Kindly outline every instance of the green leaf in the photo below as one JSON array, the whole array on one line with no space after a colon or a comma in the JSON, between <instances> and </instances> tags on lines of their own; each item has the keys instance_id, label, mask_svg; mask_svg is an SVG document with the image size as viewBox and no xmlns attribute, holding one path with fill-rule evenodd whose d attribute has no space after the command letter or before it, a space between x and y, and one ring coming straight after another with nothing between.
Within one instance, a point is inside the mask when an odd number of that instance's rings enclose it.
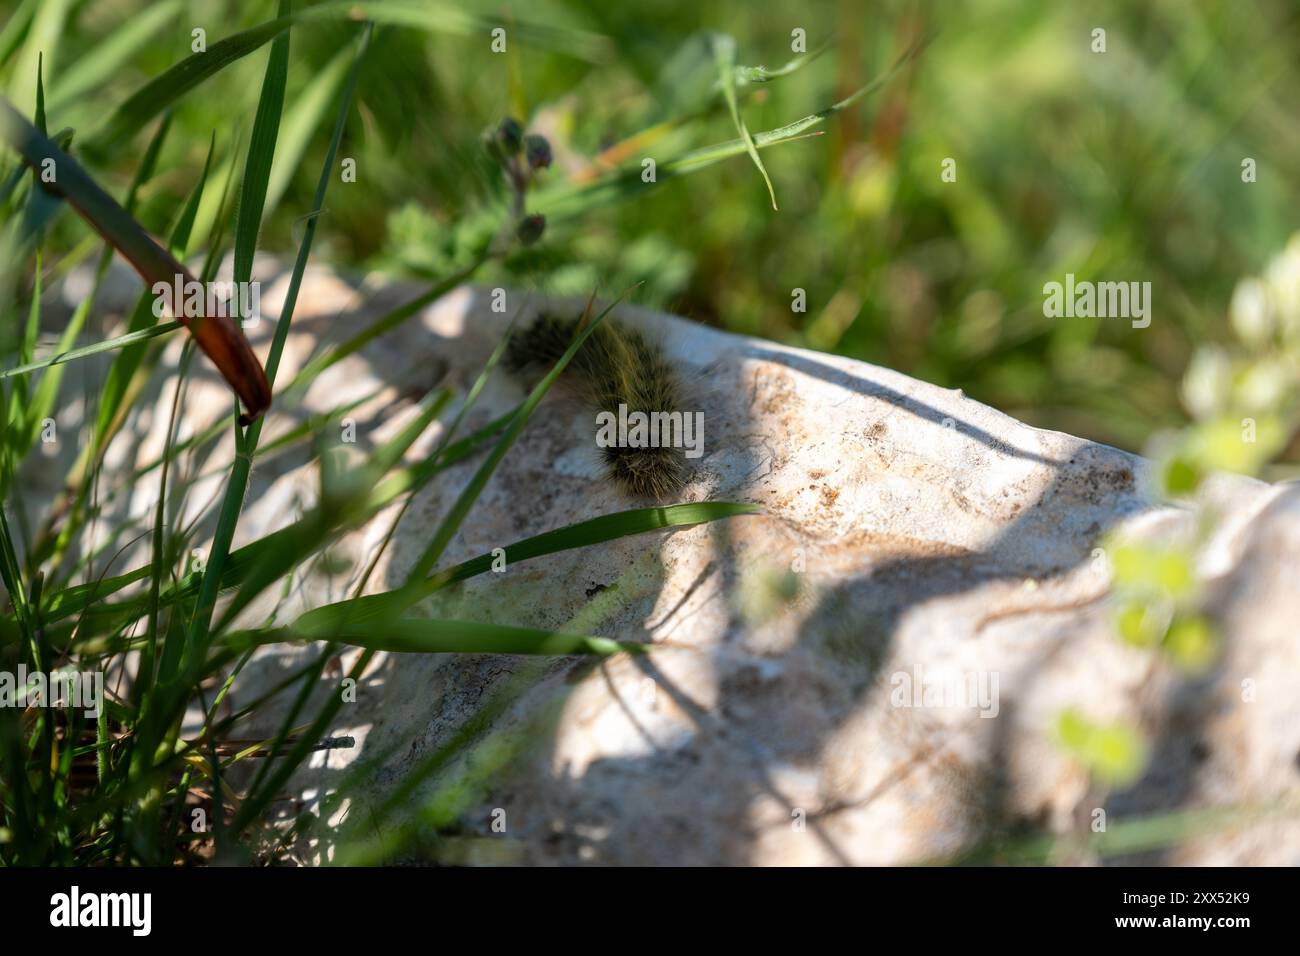
<instances>
[{"instance_id":1,"label":"green leaf","mask_svg":"<svg viewBox=\"0 0 1300 956\"><path fill-rule=\"evenodd\" d=\"M799 55L777 69L769 69L763 66L753 67L738 65L733 69L734 81L737 87L752 83L761 84L790 75L822 55L831 46L828 39L809 53Z\"/></svg>"},{"instance_id":2,"label":"green leaf","mask_svg":"<svg viewBox=\"0 0 1300 956\"><path fill-rule=\"evenodd\" d=\"M1197 614L1176 619L1165 635L1163 648L1179 666L1194 673L1202 673L1209 669L1218 656L1221 642L1215 627L1202 615Z\"/></svg>"},{"instance_id":3,"label":"green leaf","mask_svg":"<svg viewBox=\"0 0 1300 956\"><path fill-rule=\"evenodd\" d=\"M533 558L592 545L665 528L682 527L758 512L756 505L725 502L702 502L630 510L602 516L521 540L503 549L505 562L512 564ZM327 634L331 625L346 622L348 627L400 615L421 599L450 584L466 580L490 570L496 555L488 552L405 587L380 594L364 596L306 611L293 626L316 634Z\"/></svg>"},{"instance_id":4,"label":"green leaf","mask_svg":"<svg viewBox=\"0 0 1300 956\"><path fill-rule=\"evenodd\" d=\"M0 32L0 65L5 64L20 44L28 27L31 22L33 14L41 0L24 0L10 16L4 27Z\"/></svg>"},{"instance_id":5,"label":"green leaf","mask_svg":"<svg viewBox=\"0 0 1300 956\"><path fill-rule=\"evenodd\" d=\"M19 378L14 384L12 399L15 414L5 437L8 451L16 462L26 452L31 432L38 424L32 416L25 380ZM32 294L25 334L21 343L20 358L30 359L34 352L40 320L40 302L42 293L41 272L42 257L38 248L35 263Z\"/></svg>"},{"instance_id":6,"label":"green leaf","mask_svg":"<svg viewBox=\"0 0 1300 956\"><path fill-rule=\"evenodd\" d=\"M41 61L52 75L56 67L61 40L66 32L66 20L71 0L43 0L37 6L20 56L15 66L14 77L10 93L19 110L25 113L33 108L36 101L36 78Z\"/></svg>"},{"instance_id":7,"label":"green leaf","mask_svg":"<svg viewBox=\"0 0 1300 956\"><path fill-rule=\"evenodd\" d=\"M756 134L748 139L736 139L690 151L657 163L657 181L688 174L748 152L751 146L759 150L815 135L808 132L831 116L849 107L865 96L883 86L922 47L920 42L900 57L886 72L838 102L818 112L781 127ZM592 181L579 184L565 183L540 190L533 195L530 206L551 221L574 217L602 204L640 195L647 185L641 181L640 165L632 168L615 169Z\"/></svg>"},{"instance_id":8,"label":"green leaf","mask_svg":"<svg viewBox=\"0 0 1300 956\"><path fill-rule=\"evenodd\" d=\"M1189 458L1204 471L1223 470L1252 475L1257 474L1263 466L1285 448L1292 430L1278 415L1260 412L1248 421L1233 416L1222 416L1194 424L1186 437L1186 451Z\"/></svg>"},{"instance_id":9,"label":"green leaf","mask_svg":"<svg viewBox=\"0 0 1300 956\"><path fill-rule=\"evenodd\" d=\"M1098 779L1109 786L1123 787L1137 779L1146 765L1147 756L1145 743L1135 729L1120 723L1100 724L1090 721L1072 709L1067 709L1059 715L1056 728L1057 739L1067 751Z\"/></svg>"},{"instance_id":10,"label":"green leaf","mask_svg":"<svg viewBox=\"0 0 1300 956\"><path fill-rule=\"evenodd\" d=\"M1184 457L1175 457L1169 458L1160 472L1162 494L1168 498L1184 497L1195 492L1203 480L1203 474L1194 462Z\"/></svg>"},{"instance_id":11,"label":"green leaf","mask_svg":"<svg viewBox=\"0 0 1300 956\"><path fill-rule=\"evenodd\" d=\"M76 60L62 75L54 85L51 97L51 108L56 110L65 107L79 96L100 86L118 74L129 60L149 43L157 32L183 9L181 0L156 0L142 11L129 13L114 31Z\"/></svg>"},{"instance_id":12,"label":"green leaf","mask_svg":"<svg viewBox=\"0 0 1300 956\"><path fill-rule=\"evenodd\" d=\"M1151 606L1140 600L1133 600L1125 603L1117 610L1115 620L1116 629L1121 640L1135 647L1150 648L1157 646L1163 638L1168 622L1168 614L1159 607Z\"/></svg>"},{"instance_id":13,"label":"green leaf","mask_svg":"<svg viewBox=\"0 0 1300 956\"><path fill-rule=\"evenodd\" d=\"M98 152L117 146L141 128L147 121L213 75L264 45L299 21L367 20L467 36L486 31L500 23L492 18L469 13L449 5L420 2L359 2L355 0L339 0L310 6L290 16L282 16L216 42L202 52L193 54L145 85L120 106L92 138L88 148ZM512 34L522 41L551 46L584 58L596 58L609 48L606 38L577 31L552 29L523 18L512 17Z\"/></svg>"},{"instance_id":14,"label":"green leaf","mask_svg":"<svg viewBox=\"0 0 1300 956\"><path fill-rule=\"evenodd\" d=\"M173 332L184 327L178 322L165 322L144 330L104 340L84 347L57 352L48 358L27 363L0 372L0 379L24 375L47 368L64 364L93 355L122 348Z\"/></svg>"},{"instance_id":15,"label":"green leaf","mask_svg":"<svg viewBox=\"0 0 1300 956\"><path fill-rule=\"evenodd\" d=\"M42 134L48 133L45 103L44 87L42 74L43 70L43 55L38 55L37 72L36 99L34 114L34 120L35 124Z\"/></svg>"},{"instance_id":16,"label":"green leaf","mask_svg":"<svg viewBox=\"0 0 1300 956\"><path fill-rule=\"evenodd\" d=\"M348 68L353 59L353 52L349 46L343 46L298 96L292 108L284 118L267 188L264 216L269 217L279 203L301 163L311 137L336 99L339 88L348 74Z\"/></svg>"},{"instance_id":17,"label":"green leaf","mask_svg":"<svg viewBox=\"0 0 1300 956\"><path fill-rule=\"evenodd\" d=\"M753 139L739 111L735 89L735 41L731 36L716 33L711 39L717 68L724 98L746 151L762 176L768 190L773 210L778 209L772 182L760 157Z\"/></svg>"},{"instance_id":18,"label":"green leaf","mask_svg":"<svg viewBox=\"0 0 1300 956\"><path fill-rule=\"evenodd\" d=\"M259 48L289 28L291 20L277 19L263 23L214 43L203 52L195 53L147 83L123 103L89 139L86 149L93 153L120 147L152 118L170 106L206 79Z\"/></svg>"},{"instance_id":19,"label":"green leaf","mask_svg":"<svg viewBox=\"0 0 1300 956\"><path fill-rule=\"evenodd\" d=\"M272 44L263 81L243 175L235 234L233 278L236 284L250 281L265 199L277 142L287 80L289 48L289 34L285 32L277 36ZM290 12L290 0L280 0L277 19L285 19Z\"/></svg>"},{"instance_id":20,"label":"green leaf","mask_svg":"<svg viewBox=\"0 0 1300 956\"><path fill-rule=\"evenodd\" d=\"M301 620L291 631L298 637L313 640L327 639L375 651L410 653L459 653L564 655L587 654L607 655L623 651L638 652L646 650L648 645L632 642L622 642L606 638L468 621L409 619L369 622L363 626L338 628L324 622L320 633L301 627ZM234 632L227 642L234 650L245 650L258 644L283 641L286 637L285 631Z\"/></svg>"}]
</instances>

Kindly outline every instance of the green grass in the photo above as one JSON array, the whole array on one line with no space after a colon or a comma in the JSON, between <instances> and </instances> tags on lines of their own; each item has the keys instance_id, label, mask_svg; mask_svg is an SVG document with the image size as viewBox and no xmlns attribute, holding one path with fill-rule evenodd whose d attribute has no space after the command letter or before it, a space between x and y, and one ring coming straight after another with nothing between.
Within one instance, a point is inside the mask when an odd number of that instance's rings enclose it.
<instances>
[{"instance_id":1,"label":"green grass","mask_svg":"<svg viewBox=\"0 0 1300 956\"><path fill-rule=\"evenodd\" d=\"M329 191L375 31L375 22L352 24L350 65L329 81L336 116L298 244L289 288L265 366L250 369L238 327L207 320L155 321L148 294L141 295L123 333L76 346L92 312L94 294L77 310L54 351L36 357L45 256L65 272L95 255L95 243L64 243L61 231L78 233L60 213L64 203L104 241L93 271L96 290L114 253L124 256L147 285L188 271L179 258L195 247L207 250L198 278L209 279L232 237L236 280L248 280L268 211L287 189L274 181L281 129L292 129L290 162L304 153L325 110L321 86L310 85L296 102L287 97L293 37L315 20L350 17L337 3L296 12L284 1L272 19L214 43L137 88L88 139L85 165L70 153L68 139L46 135L43 74L36 77L34 123L4 100L0 133L29 170L52 158L60 173L48 189L19 166L6 173L11 267L31 263L29 289L18 267L7 273L9 317L27 310L22 333L10 341L0 386L6 422L0 485L9 490L58 394L64 370L101 353L113 357L91 419L94 431L35 535L16 535L4 510L0 512L0 565L10 605L0 625L0 655L6 663L46 671L55 665L102 670L136 652L132 692L111 701L92 726L76 710L3 710L3 861L8 864L173 863L267 845L268 809L290 776L327 735L340 701L309 712L307 696L343 645L363 649L350 674L359 677L377 651L555 656L637 653L643 646L594 634L407 616L413 606L437 590L489 570L490 555L442 568L442 557L494 472L573 353L613 306L604 310L516 411L461 439L455 435L505 346L504 340L465 397L431 455L406 465L405 452L441 417L453 396L443 388L427 393L414 420L360 463L343 464L321 451L322 499L308 514L267 536L232 551L254 460L272 451L311 442L347 411L343 406L259 449L266 395L272 387ZM293 623L236 629L233 622L259 595L283 585L308 555L323 554L338 536L413 494L452 464L487 451L479 466L433 532L405 587L364 595L365 576L352 599L309 611ZM162 492L152 516L148 565L110 576L93 573L95 554L80 554L81 532L100 519L103 459L151 377L160 372L161 344L171 335L190 336L166 412L170 424L163 454L141 472L160 470ZM155 190L187 96L269 42L256 112L238 176L213 177L218 161L233 170L239 132L219 128L211 135L187 196L175 205L166 246L155 242L138 218L141 195ZM648 532L750 513L751 506L705 502L607 515L521 541L504 549L513 562ZM194 529L167 526L168 502L183 497L195 476L175 466L189 453L209 445L227 428L236 442L204 567L187 573L183 565ZM410 318L434 298L512 250L496 241L484 244L470 266L430 283L428 291L380 318L351 340L312 359L280 392L279 402L296 403L319 372ZM314 662L234 716L217 719L217 709L257 646L306 642L321 648ZM167 20L158 14L122 23L59 86L57 102L71 109L123 66ZM176 441L194 362L212 360L244 404L211 431ZM190 788L221 794L232 762L262 758L232 815L214 813L212 833L195 841L181 820ZM121 205L111 198L90 169L113 166L135 134L160 116ZM230 745L247 719L278 696L291 701L279 731L263 747ZM2 46L18 65L51 28L45 8ZM428 8L380 2L361 5L380 22L432 26ZM591 36L539 28L522 32L545 45L573 39L577 49L598 49ZM183 716L197 700L207 715L200 733L182 732ZM483 220L518 214L488 203ZM222 686L212 701L202 689L215 676ZM205 203L216 211L199 241ZM467 28L454 18L436 21L440 27Z\"/></svg>"}]
</instances>

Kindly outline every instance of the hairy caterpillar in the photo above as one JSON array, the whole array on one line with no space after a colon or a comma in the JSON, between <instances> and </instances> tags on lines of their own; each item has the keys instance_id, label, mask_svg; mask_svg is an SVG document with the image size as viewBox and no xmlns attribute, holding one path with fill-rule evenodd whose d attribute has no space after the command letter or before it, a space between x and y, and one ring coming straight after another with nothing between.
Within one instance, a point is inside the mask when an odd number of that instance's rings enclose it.
<instances>
[{"instance_id":1,"label":"hairy caterpillar","mask_svg":"<svg viewBox=\"0 0 1300 956\"><path fill-rule=\"evenodd\" d=\"M636 330L607 319L595 329L564 370L562 381L577 398L594 410L616 413L622 404L628 411L669 412L679 410L681 393L676 373L658 346ZM669 447L631 447L609 446L600 449L607 476L628 494L660 499L679 491L687 478L681 450ZM506 366L517 373L547 371L565 353L579 332L579 320L542 313L529 326L514 332L505 355Z\"/></svg>"}]
</instances>

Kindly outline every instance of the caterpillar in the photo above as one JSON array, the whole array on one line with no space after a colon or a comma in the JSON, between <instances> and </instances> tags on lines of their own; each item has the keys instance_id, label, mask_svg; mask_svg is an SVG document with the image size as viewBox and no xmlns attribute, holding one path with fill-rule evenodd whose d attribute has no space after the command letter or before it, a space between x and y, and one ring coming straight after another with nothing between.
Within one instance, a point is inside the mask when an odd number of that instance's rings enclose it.
<instances>
[{"instance_id":1,"label":"caterpillar","mask_svg":"<svg viewBox=\"0 0 1300 956\"><path fill-rule=\"evenodd\" d=\"M628 412L673 412L680 408L681 389L675 371L660 348L638 331L608 318L593 331L565 368L560 380L575 397L596 412L607 411L617 415L622 405ZM687 478L681 450L670 447L626 447L611 445L599 449L607 478L631 496L662 499L679 491ZM543 313L511 337L503 361L517 375L549 370L567 350L578 333L580 320Z\"/></svg>"}]
</instances>

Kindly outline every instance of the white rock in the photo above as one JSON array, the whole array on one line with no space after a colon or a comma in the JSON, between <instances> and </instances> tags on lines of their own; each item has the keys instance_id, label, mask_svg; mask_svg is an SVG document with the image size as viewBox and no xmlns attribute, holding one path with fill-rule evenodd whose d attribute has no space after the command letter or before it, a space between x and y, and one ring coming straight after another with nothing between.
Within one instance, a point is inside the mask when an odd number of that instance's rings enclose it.
<instances>
[{"instance_id":1,"label":"white rock","mask_svg":"<svg viewBox=\"0 0 1300 956\"><path fill-rule=\"evenodd\" d=\"M723 333L628 306L615 315L658 336L689 383L689 409L705 412L705 452L682 499L757 502L762 514L527 561L444 592L420 612L557 629L593 601L605 607L588 631L656 644L649 656L603 661L380 654L332 732L357 736L357 749L322 753L293 782L297 794L335 789L351 763L379 759L337 831L302 849L306 859L347 857L337 838L376 839L373 807L503 694L513 702L469 736L468 745L400 804L483 839L420 844L435 858L565 863L877 864L945 859L990 839L1032 828L1085 840L1100 806L1111 831L1144 815L1231 807L1233 813L1142 859L1173 863L1300 864L1300 640L1300 487L1222 478L1211 487L1227 516L1203 564L1227 647L1210 674L1189 679L1152 654L1119 643L1108 621L1104 564L1093 557L1108 530L1173 540L1189 528L1188 512L1149 506L1138 489L1142 460L1109 447L1024 425L959 393L859 362ZM375 392L354 414L363 447L396 430L412 411L412 395L446 378L463 392L496 344L509 316L490 312L486 291L462 288L320 377L306 397L311 413ZM449 564L549 529L636 505L598 479L585 443L590 414L559 396L546 398L444 558ZM282 384L326 342L339 342L420 289L408 285L359 293L331 275L313 270L303 290L281 373ZM1152 740L1152 761L1141 781L1122 793L1102 793L1052 739L1054 720L1068 706L1097 721L1130 720ZM350 594L397 510L393 507L335 547L352 569L331 577L309 563L288 593L265 595L251 621L276 608L277 620ZM316 471L299 455L259 464L236 544L282 525L315 500ZM399 585L449 503L478 465L477 457L452 468L416 496L367 591ZM997 697L981 709L893 706L895 675L976 675ZM234 688L235 708L305 658L301 648L263 651ZM187 400L187 433L230 410L228 395L205 365ZM465 434L514 406L524 394L518 383L498 372L467 421ZM800 557L799 596L762 615L764 584L791 568ZM149 514L154 476L136 487L131 513ZM190 511L223 486L220 472L189 496ZM285 287L279 280L263 294L264 315L276 315ZM292 422L278 407L268 421L265 443ZM536 309L542 297L511 293L509 305ZM204 471L230 462L226 439ZM263 356L273 323L265 322L255 341ZM504 809L505 833L492 831L495 809ZM437 439L436 429L411 452L414 459ZM1066 845L1063 859L1096 859Z\"/></svg>"}]
</instances>

